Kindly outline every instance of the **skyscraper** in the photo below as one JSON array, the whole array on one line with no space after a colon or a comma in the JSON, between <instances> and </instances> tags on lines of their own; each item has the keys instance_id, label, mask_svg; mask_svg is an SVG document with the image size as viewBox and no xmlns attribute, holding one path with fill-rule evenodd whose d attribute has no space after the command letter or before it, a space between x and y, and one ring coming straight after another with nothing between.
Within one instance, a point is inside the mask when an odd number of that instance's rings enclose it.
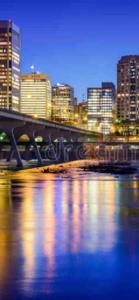
<instances>
[{"instance_id":1,"label":"skyscraper","mask_svg":"<svg viewBox=\"0 0 139 300\"><path fill-rule=\"evenodd\" d=\"M52 87L52 104L53 102L52 109L52 116L53 120L63 122L69 122L73 120L74 106L74 90L70 85L64 84L58 84Z\"/></svg>"},{"instance_id":2,"label":"skyscraper","mask_svg":"<svg viewBox=\"0 0 139 300\"><path fill-rule=\"evenodd\" d=\"M0 21L0 107L3 108L12 110L17 111L19 111L20 105L20 31L18 27L14 25L12 21L10 20L8 21Z\"/></svg>"},{"instance_id":3,"label":"skyscraper","mask_svg":"<svg viewBox=\"0 0 139 300\"><path fill-rule=\"evenodd\" d=\"M34 72L34 73L29 74L25 74L21 76L21 102L20 109L21 113L23 113L31 115L39 118L43 118L50 119L51 117L51 84L48 75L44 74L39 74Z\"/></svg>"},{"instance_id":4,"label":"skyscraper","mask_svg":"<svg viewBox=\"0 0 139 300\"><path fill-rule=\"evenodd\" d=\"M88 105L87 101L82 101L84 102L80 102L78 105L79 113L79 123L80 127L85 128L83 129L87 129L88 121L87 115Z\"/></svg>"},{"instance_id":5,"label":"skyscraper","mask_svg":"<svg viewBox=\"0 0 139 300\"><path fill-rule=\"evenodd\" d=\"M128 56L123 56L119 61L117 67L117 117L121 119L126 119L132 121L136 121L134 120L139 119L139 56L137 55L130 55Z\"/></svg>"},{"instance_id":6,"label":"skyscraper","mask_svg":"<svg viewBox=\"0 0 139 300\"><path fill-rule=\"evenodd\" d=\"M97 131L105 134L109 134L111 132L113 113L113 109L115 97L115 87L113 83L105 82L104 81L101 88L88 88L87 92L88 104L88 129L91 130Z\"/></svg>"}]
</instances>

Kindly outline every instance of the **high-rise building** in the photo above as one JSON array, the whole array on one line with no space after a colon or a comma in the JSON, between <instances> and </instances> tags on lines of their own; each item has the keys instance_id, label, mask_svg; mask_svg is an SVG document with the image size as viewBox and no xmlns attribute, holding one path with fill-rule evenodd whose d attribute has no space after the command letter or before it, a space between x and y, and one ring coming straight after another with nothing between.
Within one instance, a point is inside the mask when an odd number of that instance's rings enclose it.
<instances>
[{"instance_id":1,"label":"high-rise building","mask_svg":"<svg viewBox=\"0 0 139 300\"><path fill-rule=\"evenodd\" d=\"M74 116L74 125L76 126L77 125L78 127L79 121L79 112L78 101L77 97L74 97L74 108L73 112Z\"/></svg>"},{"instance_id":2,"label":"high-rise building","mask_svg":"<svg viewBox=\"0 0 139 300\"><path fill-rule=\"evenodd\" d=\"M61 122L71 122L73 121L74 105L74 90L70 85L64 84L58 84L52 87L52 116L53 120Z\"/></svg>"},{"instance_id":3,"label":"high-rise building","mask_svg":"<svg viewBox=\"0 0 139 300\"><path fill-rule=\"evenodd\" d=\"M88 105L87 101L82 101L84 102L80 102L78 105L79 115L79 123L81 128L87 129L88 121L87 115Z\"/></svg>"},{"instance_id":4,"label":"high-rise building","mask_svg":"<svg viewBox=\"0 0 139 300\"><path fill-rule=\"evenodd\" d=\"M20 105L20 31L18 27L14 25L12 21L8 20L10 21L0 21L0 107L3 108L12 110L16 111L19 111Z\"/></svg>"},{"instance_id":5,"label":"high-rise building","mask_svg":"<svg viewBox=\"0 0 139 300\"><path fill-rule=\"evenodd\" d=\"M133 121L139 119L139 56L137 55L130 55L128 56L123 56L119 61L117 67L117 116L119 119L123 119Z\"/></svg>"},{"instance_id":6,"label":"high-rise building","mask_svg":"<svg viewBox=\"0 0 139 300\"><path fill-rule=\"evenodd\" d=\"M108 134L111 132L112 126L113 113L113 109L115 98L115 87L113 83L105 82L104 81L101 88L88 88L87 92L88 104L88 129L91 130L100 132L104 134Z\"/></svg>"},{"instance_id":7,"label":"high-rise building","mask_svg":"<svg viewBox=\"0 0 139 300\"><path fill-rule=\"evenodd\" d=\"M23 113L36 117L40 118L51 119L51 84L48 75L44 74L39 74L34 72L34 73L29 74L25 74L21 76L21 100L20 109L21 113Z\"/></svg>"}]
</instances>

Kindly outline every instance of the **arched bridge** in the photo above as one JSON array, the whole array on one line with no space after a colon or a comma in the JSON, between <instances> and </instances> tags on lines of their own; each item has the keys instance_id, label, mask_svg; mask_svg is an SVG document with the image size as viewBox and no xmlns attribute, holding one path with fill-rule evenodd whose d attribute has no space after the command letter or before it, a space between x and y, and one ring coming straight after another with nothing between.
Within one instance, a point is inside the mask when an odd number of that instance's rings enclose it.
<instances>
[{"instance_id":1,"label":"arched bridge","mask_svg":"<svg viewBox=\"0 0 139 300\"><path fill-rule=\"evenodd\" d=\"M0 132L5 132L8 137L11 146L10 151L8 155L8 162L14 157L17 162L17 166L21 168L23 167L23 162L20 151L18 146L20 138L24 135L27 135L29 140L30 145L34 148L36 156L38 163L43 163L41 155L40 149L36 142L36 137L41 136L44 142L51 143L56 140L60 141L64 140L72 142L79 141L77 140L84 141L93 141L99 139L100 135L97 133L67 125L58 123L48 120L35 118L30 116L4 109L0 109Z\"/></svg>"}]
</instances>

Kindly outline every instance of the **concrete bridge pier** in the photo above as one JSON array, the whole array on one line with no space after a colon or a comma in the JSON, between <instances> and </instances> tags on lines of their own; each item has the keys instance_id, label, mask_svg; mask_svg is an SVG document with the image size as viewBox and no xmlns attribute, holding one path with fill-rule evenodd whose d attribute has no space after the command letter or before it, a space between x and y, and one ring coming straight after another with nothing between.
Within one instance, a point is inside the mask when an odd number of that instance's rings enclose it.
<instances>
[{"instance_id":1,"label":"concrete bridge pier","mask_svg":"<svg viewBox=\"0 0 139 300\"><path fill-rule=\"evenodd\" d=\"M42 133L42 130L43 132L44 127L36 126L36 129L33 128L35 127L31 124L27 125L29 126L25 125L25 127L19 129L19 127L16 131L16 137L18 141L22 135L27 135L29 139L29 146L26 147L26 154L24 155L28 155L28 153L27 153L29 150L31 145L33 146L35 153L36 158L38 162L38 164L42 164L43 162L41 155L40 150L35 139L39 134L40 136L40 128Z\"/></svg>"},{"instance_id":2,"label":"concrete bridge pier","mask_svg":"<svg viewBox=\"0 0 139 300\"><path fill-rule=\"evenodd\" d=\"M9 138L11 145L11 147L7 160L8 161L10 162L14 154L17 162L17 167L22 168L23 168L23 164L19 149L18 149L16 137L15 130L19 127L25 126L24 125L24 121L23 123L19 122L21 123L16 122L12 122L12 127L10 122L6 122L2 121L0 123L0 129L1 131L6 133Z\"/></svg>"},{"instance_id":3,"label":"concrete bridge pier","mask_svg":"<svg viewBox=\"0 0 139 300\"><path fill-rule=\"evenodd\" d=\"M18 148L14 132L14 130L13 128L9 134L9 136L12 148L11 149L11 154L10 161L12 158L13 154L15 154L15 156L17 163L17 167L22 168L23 168L23 164L22 159L20 154L20 150L19 152Z\"/></svg>"},{"instance_id":4,"label":"concrete bridge pier","mask_svg":"<svg viewBox=\"0 0 139 300\"><path fill-rule=\"evenodd\" d=\"M62 162L62 161L66 162L72 160L79 159L79 147L77 146L78 140L81 136L81 134L74 132L71 133L70 129L69 131L60 130L59 133L59 141L58 158L57 156L58 161Z\"/></svg>"},{"instance_id":5,"label":"concrete bridge pier","mask_svg":"<svg viewBox=\"0 0 139 300\"><path fill-rule=\"evenodd\" d=\"M55 141L59 139L58 130L51 129L50 131L49 129L49 134L44 136L44 141L46 142L45 157L48 159L52 160L57 161L58 151L58 147Z\"/></svg>"},{"instance_id":6,"label":"concrete bridge pier","mask_svg":"<svg viewBox=\"0 0 139 300\"><path fill-rule=\"evenodd\" d=\"M70 131L67 131L59 129L54 129L50 131L49 140L49 142L47 152L48 158L52 157L58 162L67 161L67 148L65 144L70 138L71 134Z\"/></svg>"},{"instance_id":7,"label":"concrete bridge pier","mask_svg":"<svg viewBox=\"0 0 139 300\"><path fill-rule=\"evenodd\" d=\"M10 162L12 160L14 153L14 151L13 146L11 146L8 156L6 160L8 161L6 162Z\"/></svg>"},{"instance_id":8,"label":"concrete bridge pier","mask_svg":"<svg viewBox=\"0 0 139 300\"><path fill-rule=\"evenodd\" d=\"M37 144L35 140L35 130L34 130L30 133L32 134L29 134L30 139L30 143L33 145L36 155L37 160L39 164L42 164L43 161L41 155L40 151Z\"/></svg>"},{"instance_id":9,"label":"concrete bridge pier","mask_svg":"<svg viewBox=\"0 0 139 300\"><path fill-rule=\"evenodd\" d=\"M35 139L37 132L34 130L32 125L30 126L24 127L25 125L24 123L21 128L21 123L20 125L16 123L14 126L14 128L10 128L10 124L6 124L2 130L7 134L9 138L11 143L11 147L7 160L9 162L11 161L14 155L16 155L15 156L17 163L17 167L22 168L23 168L23 163L20 152L17 145L19 138L23 135L27 135L29 139L30 145L27 145L26 148L26 154L24 155L27 155L31 145L34 147L35 152L37 161L38 161L38 164L42 164L42 159L40 151L36 142ZM6 125L6 130L5 128Z\"/></svg>"}]
</instances>

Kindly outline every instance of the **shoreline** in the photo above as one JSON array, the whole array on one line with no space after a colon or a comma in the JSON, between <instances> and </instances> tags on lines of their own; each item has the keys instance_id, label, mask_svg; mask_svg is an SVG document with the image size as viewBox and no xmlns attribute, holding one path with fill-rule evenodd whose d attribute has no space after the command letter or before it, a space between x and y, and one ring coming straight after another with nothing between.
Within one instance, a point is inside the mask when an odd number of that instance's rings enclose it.
<instances>
[{"instance_id":1,"label":"shoreline","mask_svg":"<svg viewBox=\"0 0 139 300\"><path fill-rule=\"evenodd\" d=\"M26 169L18 171L18 172L22 172L35 173L52 174L69 173L67 172L73 169L77 169L81 170L85 172L92 172L111 174L120 175L137 173L138 171L139 166L136 165L131 162L112 162L108 161L106 162L102 161L90 160L82 160L78 161L64 162L62 163L52 164L45 166L40 166L28 169Z\"/></svg>"},{"instance_id":2,"label":"shoreline","mask_svg":"<svg viewBox=\"0 0 139 300\"><path fill-rule=\"evenodd\" d=\"M0 168L0 176L18 174L22 174L26 173L31 174L61 174L63 173L68 174L70 171L75 170L92 173L99 173L115 175L126 175L134 174L139 172L139 166L137 163L129 162L120 162L102 161L98 161L90 159L86 160L84 160L65 162L58 163L52 162L48 164L35 166L29 166L23 169L8 169Z\"/></svg>"}]
</instances>

